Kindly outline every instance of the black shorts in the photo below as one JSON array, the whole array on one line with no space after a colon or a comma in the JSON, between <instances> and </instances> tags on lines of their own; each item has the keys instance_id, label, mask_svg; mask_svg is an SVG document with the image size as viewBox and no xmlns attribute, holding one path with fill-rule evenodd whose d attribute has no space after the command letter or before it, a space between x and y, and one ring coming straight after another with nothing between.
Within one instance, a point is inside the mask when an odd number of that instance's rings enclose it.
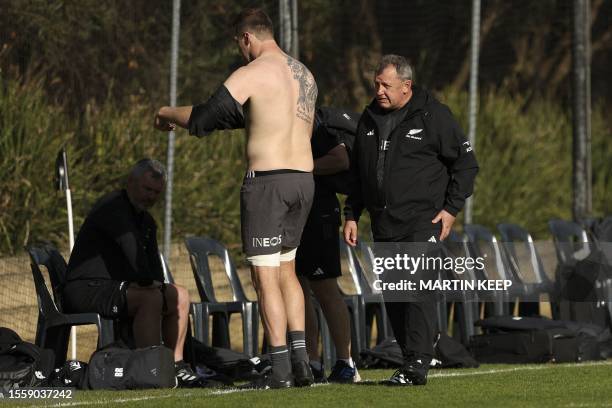
<instances>
[{"instance_id":1,"label":"black shorts","mask_svg":"<svg viewBox=\"0 0 612 408\"><path fill-rule=\"evenodd\" d=\"M338 200L334 195L331 202L327 201L322 204L315 202L304 229L301 242L296 255L296 273L313 281L341 277L341 270L339 240L340 212Z\"/></svg>"},{"instance_id":2,"label":"black shorts","mask_svg":"<svg viewBox=\"0 0 612 408\"><path fill-rule=\"evenodd\" d=\"M63 293L63 303L64 311L68 313L99 313L102 317L114 319L127 316L127 294L128 282L124 282L111 280L94 279L96 280L77 280L68 282L64 288Z\"/></svg>"},{"instance_id":3,"label":"black shorts","mask_svg":"<svg viewBox=\"0 0 612 408\"><path fill-rule=\"evenodd\" d=\"M280 252L282 248L295 248L299 246L303 229L311 207L314 191L314 183L312 173L293 170L275 170L259 172L249 172L245 178L241 190L241 232L244 252L248 256L272 254Z\"/></svg>"}]
</instances>

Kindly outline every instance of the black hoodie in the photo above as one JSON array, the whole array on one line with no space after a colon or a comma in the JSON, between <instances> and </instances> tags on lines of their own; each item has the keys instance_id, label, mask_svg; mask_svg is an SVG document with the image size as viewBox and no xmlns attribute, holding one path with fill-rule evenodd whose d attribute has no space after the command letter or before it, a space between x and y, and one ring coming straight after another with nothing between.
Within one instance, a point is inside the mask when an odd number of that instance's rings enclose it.
<instances>
[{"instance_id":1,"label":"black hoodie","mask_svg":"<svg viewBox=\"0 0 612 408\"><path fill-rule=\"evenodd\" d=\"M351 170L359 181L346 201L345 214L347 220L358 220L364 206L371 215L373 236L377 240L397 237L432 227L431 221L439 211L443 209L456 216L473 190L474 180L478 170L478 165L470 145L448 107L438 101L424 89L414 86L412 97L404 107L392 112L381 110L374 99L361 116L351 157Z\"/></svg>"}]
</instances>

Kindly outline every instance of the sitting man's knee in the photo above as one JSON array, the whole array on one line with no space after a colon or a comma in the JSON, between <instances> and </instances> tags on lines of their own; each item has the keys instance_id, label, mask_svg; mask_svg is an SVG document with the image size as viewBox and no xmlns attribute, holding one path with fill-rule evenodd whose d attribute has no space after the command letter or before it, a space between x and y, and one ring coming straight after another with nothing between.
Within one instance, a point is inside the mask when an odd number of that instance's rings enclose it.
<instances>
[{"instance_id":1,"label":"sitting man's knee","mask_svg":"<svg viewBox=\"0 0 612 408\"><path fill-rule=\"evenodd\" d=\"M177 285L173 285L177 292L177 305L178 309L184 311L189 310L190 302L189 293L187 289L181 286Z\"/></svg>"}]
</instances>

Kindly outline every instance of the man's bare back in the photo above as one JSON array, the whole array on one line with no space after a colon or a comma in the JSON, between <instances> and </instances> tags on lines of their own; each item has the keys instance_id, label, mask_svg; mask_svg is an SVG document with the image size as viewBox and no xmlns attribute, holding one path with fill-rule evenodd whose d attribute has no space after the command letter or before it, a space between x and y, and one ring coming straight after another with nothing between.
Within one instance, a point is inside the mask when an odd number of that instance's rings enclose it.
<instances>
[{"instance_id":1,"label":"man's bare back","mask_svg":"<svg viewBox=\"0 0 612 408\"><path fill-rule=\"evenodd\" d=\"M273 41L262 46L261 54L242 67L232 73L224 83L231 96L244 108L246 123L247 142L246 153L249 170L295 169L310 172L313 168L310 140L318 91L313 75L302 63L285 54ZM187 106L174 108L162 107L156 117L155 128L166 131L173 130L178 125L188 129L193 107Z\"/></svg>"},{"instance_id":2,"label":"man's bare back","mask_svg":"<svg viewBox=\"0 0 612 408\"><path fill-rule=\"evenodd\" d=\"M247 150L248 170L296 169L310 172L313 168L310 140L314 116L317 88L313 75L302 63L288 56L277 47L264 53L244 67L237 70L226 80L225 85L231 94L245 109L247 137Z\"/></svg>"}]
</instances>

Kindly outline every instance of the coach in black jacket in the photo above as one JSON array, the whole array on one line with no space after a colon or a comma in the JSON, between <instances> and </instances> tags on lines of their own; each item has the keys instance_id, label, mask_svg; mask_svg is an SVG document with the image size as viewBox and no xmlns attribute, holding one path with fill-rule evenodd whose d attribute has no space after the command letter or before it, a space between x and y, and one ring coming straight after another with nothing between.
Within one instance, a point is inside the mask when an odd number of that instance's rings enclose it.
<instances>
[{"instance_id":1,"label":"coach in black jacket","mask_svg":"<svg viewBox=\"0 0 612 408\"><path fill-rule=\"evenodd\" d=\"M405 58L395 55L384 55L378 67L375 76L376 96L361 116L351 159L352 170L358 182L346 201L344 235L346 242L354 247L357 242L357 222L362 211L365 207L370 214L374 240L380 242L436 242L448 236L456 216L472 192L478 166L471 147L449 109L425 90L412 84L412 70ZM434 304L428 302L398 303L387 302L386 306L396 338L401 347L405 361L404 367L393 375L389 384L425 384L429 362L432 358L435 321Z\"/></svg>"}]
</instances>

